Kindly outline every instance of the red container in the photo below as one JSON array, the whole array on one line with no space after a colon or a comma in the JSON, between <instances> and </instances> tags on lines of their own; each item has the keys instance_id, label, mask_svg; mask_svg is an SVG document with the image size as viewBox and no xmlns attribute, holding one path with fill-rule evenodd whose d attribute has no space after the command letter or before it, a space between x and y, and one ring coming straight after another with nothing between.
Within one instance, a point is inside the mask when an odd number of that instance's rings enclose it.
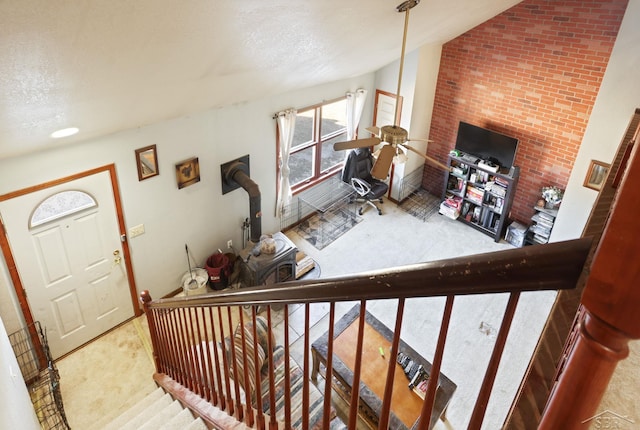
<instances>
[{"instance_id":1,"label":"red container","mask_svg":"<svg viewBox=\"0 0 640 430\"><path fill-rule=\"evenodd\" d=\"M228 256L226 254L216 253L209 257L206 262L205 269L209 276L209 284L211 288L218 290L226 288L228 284L228 279L230 263Z\"/></svg>"}]
</instances>

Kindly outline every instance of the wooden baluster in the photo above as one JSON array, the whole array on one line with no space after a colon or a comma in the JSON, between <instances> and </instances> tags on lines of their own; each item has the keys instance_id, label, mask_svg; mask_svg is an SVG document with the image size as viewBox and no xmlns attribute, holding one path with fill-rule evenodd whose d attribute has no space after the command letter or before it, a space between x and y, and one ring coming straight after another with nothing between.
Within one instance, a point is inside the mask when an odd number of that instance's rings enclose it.
<instances>
[{"instance_id":1,"label":"wooden baluster","mask_svg":"<svg viewBox=\"0 0 640 430\"><path fill-rule=\"evenodd\" d=\"M147 318L153 350L153 357L156 369L156 372L162 372L162 367L160 364L159 358L157 354L158 349L158 333L156 328L155 317L152 311L150 313L149 304L152 300L152 299L148 290L144 290L140 295L140 300Z\"/></svg>"},{"instance_id":2,"label":"wooden baluster","mask_svg":"<svg viewBox=\"0 0 640 430\"><path fill-rule=\"evenodd\" d=\"M206 343L203 339L201 327L202 325L202 321L200 316L200 312L198 308L193 308L193 314L196 321L195 325L196 329L194 336L196 338L196 342L193 347L196 354L196 360L198 376L198 379L200 383L200 395L209 402L211 401L207 377L206 364L205 347Z\"/></svg>"},{"instance_id":3,"label":"wooden baluster","mask_svg":"<svg viewBox=\"0 0 640 430\"><path fill-rule=\"evenodd\" d=\"M304 307L305 311L304 332L304 355L303 378L303 387L302 410L303 411L302 418L302 429L309 429L309 418L308 413L310 406L310 389L309 385L310 381L309 363L310 345L310 340L309 336L310 324L309 315L310 307L309 303L305 303Z\"/></svg>"},{"instance_id":4,"label":"wooden baluster","mask_svg":"<svg viewBox=\"0 0 640 430\"><path fill-rule=\"evenodd\" d=\"M432 412L434 405L440 373L441 364L445 346L455 296L447 296L438 339L430 375L418 425L416 430L427 430L430 426L432 419Z\"/></svg>"},{"instance_id":5,"label":"wooden baluster","mask_svg":"<svg viewBox=\"0 0 640 430\"><path fill-rule=\"evenodd\" d=\"M235 408L230 388L229 373L230 366L234 366L235 375L237 374L237 370L235 370L234 347L233 336L232 334L233 328L229 322L229 329L231 333L229 334L230 342L229 346L232 363L228 363L224 330L222 311L220 307L218 307L218 312L220 331L224 370L225 392L227 404L227 411L232 417L235 413ZM229 307L225 307L227 310L227 314L229 311Z\"/></svg>"},{"instance_id":6,"label":"wooden baluster","mask_svg":"<svg viewBox=\"0 0 640 430\"><path fill-rule=\"evenodd\" d=\"M231 306L227 306L227 321L229 324L229 336L231 339L231 344L229 348L231 351L231 369L233 369L233 375L236 398L237 400L238 396L239 389L238 387L241 376L238 370L238 363L236 355L236 345L235 328L231 319L231 312L233 312ZM229 403L234 405L235 414L239 421L242 421L242 406L230 398ZM231 391L229 396L232 396ZM232 412L231 415L235 415Z\"/></svg>"},{"instance_id":7,"label":"wooden baluster","mask_svg":"<svg viewBox=\"0 0 640 430\"><path fill-rule=\"evenodd\" d=\"M196 347L199 347L199 342L196 337L195 327L197 326L198 322L195 311L196 309L192 307L186 308L186 319L187 317L190 324L186 326L187 346L189 354L192 371L192 375L194 386L194 392L202 398L204 393L202 382L202 379L200 369L200 363L199 361Z\"/></svg>"},{"instance_id":8,"label":"wooden baluster","mask_svg":"<svg viewBox=\"0 0 640 430\"><path fill-rule=\"evenodd\" d=\"M158 345L158 358L160 366L159 372L170 375L170 365L171 361L169 343L167 338L168 334L165 327L166 323L167 313L166 309L151 309L155 314L154 329L156 333ZM151 332L151 327L148 328Z\"/></svg>"},{"instance_id":9,"label":"wooden baluster","mask_svg":"<svg viewBox=\"0 0 640 430\"><path fill-rule=\"evenodd\" d=\"M182 350L180 346L180 341L178 329L178 324L177 319L178 309L173 309L170 313L170 325L172 344L174 351L175 359L173 363L175 377L178 382L183 386L187 386L187 381L186 376L182 367L180 363L184 362L184 358L182 355Z\"/></svg>"},{"instance_id":10,"label":"wooden baluster","mask_svg":"<svg viewBox=\"0 0 640 430\"><path fill-rule=\"evenodd\" d=\"M215 379L217 382L217 388L214 387L216 391L218 399L216 403L223 411L226 407L226 403L224 395L224 389L222 377L220 373L220 360L224 361L223 357L219 357L217 345L218 343L215 328L216 326L213 311L213 307L209 307L209 319L211 323L211 329L213 345L213 352L214 356L213 365L213 371L215 371ZM221 339L221 343L225 343L222 335L222 330L220 327ZM224 348L222 348L223 354L224 357ZM224 368L226 368L226 364L224 364Z\"/></svg>"},{"instance_id":11,"label":"wooden baluster","mask_svg":"<svg viewBox=\"0 0 640 430\"><path fill-rule=\"evenodd\" d=\"M392 398L392 392L395 374L396 358L398 354L399 345L405 301L402 297L398 302L396 319L391 348L383 398L383 402L380 415L378 428L381 430L387 429L390 417L390 410ZM359 317L364 320L364 315L362 312Z\"/></svg>"},{"instance_id":12,"label":"wooden baluster","mask_svg":"<svg viewBox=\"0 0 640 430\"><path fill-rule=\"evenodd\" d=\"M186 314L189 310L189 308L180 308L181 331L180 332L182 340L182 346L184 353L185 361L181 364L185 369L188 379L188 388L193 392L197 392L197 388L195 384L196 383L194 373L194 363L192 357L192 353L189 340L189 334L187 318Z\"/></svg>"},{"instance_id":13,"label":"wooden baluster","mask_svg":"<svg viewBox=\"0 0 640 430\"><path fill-rule=\"evenodd\" d=\"M501 325L496 340L490 360L488 364L484 379L472 414L468 428L471 429L480 429L486 412L486 409L502 355L519 298L520 292L510 294Z\"/></svg>"},{"instance_id":14,"label":"wooden baluster","mask_svg":"<svg viewBox=\"0 0 640 430\"><path fill-rule=\"evenodd\" d=\"M196 338L196 332L193 328L198 326L199 322L195 308L187 308L186 312L189 322L187 335L188 343L188 350L191 357L191 362L194 385L194 392L203 398L204 394L204 388L202 382L201 361L199 360L197 351L200 346L200 340Z\"/></svg>"},{"instance_id":15,"label":"wooden baluster","mask_svg":"<svg viewBox=\"0 0 640 430\"><path fill-rule=\"evenodd\" d=\"M180 376L178 367L179 359L177 346L174 335L173 320L175 314L175 310L163 309L165 313L163 321L163 329L166 330L166 342L169 352L168 362L170 367L170 376L177 381L180 381Z\"/></svg>"},{"instance_id":16,"label":"wooden baluster","mask_svg":"<svg viewBox=\"0 0 640 430\"><path fill-rule=\"evenodd\" d=\"M256 416L256 427L261 430L265 430L265 420L263 412L262 394L262 381L260 369L255 365L256 391L256 407L257 411ZM251 306L252 315L253 331L253 335L254 339L257 339L257 325L256 306ZM259 354L257 348L254 348L254 362L257 363L258 362ZM271 372L273 371L270 367L269 370Z\"/></svg>"},{"instance_id":17,"label":"wooden baluster","mask_svg":"<svg viewBox=\"0 0 640 430\"><path fill-rule=\"evenodd\" d=\"M270 404L269 411L270 418L269 425L270 430L278 430L278 424L276 418L275 378L273 354L269 352L268 356L269 370L269 400ZM268 333L271 333L272 328L271 307L267 306L266 308ZM273 351L274 345L270 334L268 337L268 347L269 351Z\"/></svg>"},{"instance_id":18,"label":"wooden baluster","mask_svg":"<svg viewBox=\"0 0 640 430\"><path fill-rule=\"evenodd\" d=\"M146 313L153 313L153 323L149 325L149 331L151 335L154 360L156 361L156 371L159 373L167 373L166 367L167 363L166 350L167 346L164 332L162 330L162 324L163 314L162 310L156 309L149 309ZM155 336L155 344L153 339Z\"/></svg>"},{"instance_id":19,"label":"wooden baluster","mask_svg":"<svg viewBox=\"0 0 640 430\"><path fill-rule=\"evenodd\" d=\"M186 354L186 350L184 346L184 339L182 319L183 308L178 308L174 310L174 316L175 324L174 328L175 332L176 347L178 348L180 358L178 362L176 362L176 366L179 370L182 376L183 383L181 383L191 391L191 382L187 367L185 365L188 361Z\"/></svg>"},{"instance_id":20,"label":"wooden baluster","mask_svg":"<svg viewBox=\"0 0 640 430\"><path fill-rule=\"evenodd\" d=\"M288 330L288 306L284 304L284 319L283 323L284 331L284 366L285 370L284 373L285 379L284 384L284 397L285 425L285 429L291 429L291 396L290 363L289 335ZM271 338L271 330L269 330L269 338Z\"/></svg>"},{"instance_id":21,"label":"wooden baluster","mask_svg":"<svg viewBox=\"0 0 640 430\"><path fill-rule=\"evenodd\" d=\"M355 362L353 372L352 388L349 418L348 423L348 428L356 429L356 427L358 416L358 409L360 394L359 392L363 345L366 307L366 301L362 300L360 303L358 334L356 342L356 349Z\"/></svg>"},{"instance_id":22,"label":"wooden baluster","mask_svg":"<svg viewBox=\"0 0 640 430\"><path fill-rule=\"evenodd\" d=\"M238 312L240 315L240 328L242 339L242 350L244 373L245 398L246 398L245 415L246 422L251 428L253 425L253 409L251 406L251 395L252 397L250 379L256 376L250 374L249 364L247 361L247 347L246 349L247 341L244 329L245 324L244 321L244 313L241 307L238 305ZM257 343L256 334L252 333L253 341L253 350L255 353ZM238 404L242 405L241 397L238 397ZM257 365L253 367L257 369Z\"/></svg>"},{"instance_id":23,"label":"wooden baluster","mask_svg":"<svg viewBox=\"0 0 640 430\"><path fill-rule=\"evenodd\" d=\"M333 352L334 332L335 310L335 302L330 302L329 319L327 354L327 360L325 372L325 388L324 393L323 416L323 420L324 428L327 430L330 419L331 397L332 393L332 380Z\"/></svg>"},{"instance_id":24,"label":"wooden baluster","mask_svg":"<svg viewBox=\"0 0 640 430\"><path fill-rule=\"evenodd\" d=\"M234 374L236 382L235 384L236 404L238 408L238 418L240 422L244 419L244 410L240 396L240 382L244 377L244 386L246 387L245 394L249 399L253 394L251 390L247 357L247 341L244 329L244 315L241 308L237 307L238 310L239 322L237 329L240 333L242 354L241 361L242 359L243 374L241 375L236 373ZM255 337L254 339L254 351L255 349Z\"/></svg>"},{"instance_id":25,"label":"wooden baluster","mask_svg":"<svg viewBox=\"0 0 640 430\"><path fill-rule=\"evenodd\" d=\"M201 351L204 355L202 359L203 367L203 376L206 381L206 399L213 405L217 404L217 399L214 382L212 367L212 352L210 347L209 330L209 321L206 316L205 308L201 306L200 311L201 319L203 322L203 340L201 344Z\"/></svg>"}]
</instances>

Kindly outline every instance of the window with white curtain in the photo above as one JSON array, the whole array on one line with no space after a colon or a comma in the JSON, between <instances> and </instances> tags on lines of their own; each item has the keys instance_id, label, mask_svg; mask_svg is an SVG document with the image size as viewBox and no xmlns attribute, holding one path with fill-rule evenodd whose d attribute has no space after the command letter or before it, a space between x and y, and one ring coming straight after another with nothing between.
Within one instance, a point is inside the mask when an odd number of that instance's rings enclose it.
<instances>
[{"instance_id":1,"label":"window with white curtain","mask_svg":"<svg viewBox=\"0 0 640 430\"><path fill-rule=\"evenodd\" d=\"M289 178L293 192L300 191L341 170L345 156L343 151L333 151L334 143L347 140L347 121L346 96L329 101L297 110L295 131L289 160L290 174Z\"/></svg>"}]
</instances>

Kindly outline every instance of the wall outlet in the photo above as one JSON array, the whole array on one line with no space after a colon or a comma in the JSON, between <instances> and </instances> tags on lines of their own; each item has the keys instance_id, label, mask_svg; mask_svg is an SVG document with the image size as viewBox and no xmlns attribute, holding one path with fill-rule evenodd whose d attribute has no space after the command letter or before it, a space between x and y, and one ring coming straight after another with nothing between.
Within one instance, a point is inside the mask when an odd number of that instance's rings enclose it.
<instances>
[{"instance_id":1,"label":"wall outlet","mask_svg":"<svg viewBox=\"0 0 640 430\"><path fill-rule=\"evenodd\" d=\"M139 236L145 233L145 229L144 224L139 224L139 225L129 228L129 237L132 238Z\"/></svg>"},{"instance_id":2,"label":"wall outlet","mask_svg":"<svg viewBox=\"0 0 640 430\"><path fill-rule=\"evenodd\" d=\"M228 240L227 243L227 248L230 249L231 249L233 245L232 240Z\"/></svg>"}]
</instances>

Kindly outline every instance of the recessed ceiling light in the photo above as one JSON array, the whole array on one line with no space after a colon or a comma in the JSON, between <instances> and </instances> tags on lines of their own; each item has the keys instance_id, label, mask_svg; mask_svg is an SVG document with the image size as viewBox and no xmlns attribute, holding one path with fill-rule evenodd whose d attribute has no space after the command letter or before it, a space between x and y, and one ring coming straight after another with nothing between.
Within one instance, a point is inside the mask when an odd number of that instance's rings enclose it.
<instances>
[{"instance_id":1,"label":"recessed ceiling light","mask_svg":"<svg viewBox=\"0 0 640 430\"><path fill-rule=\"evenodd\" d=\"M71 136L77 133L78 133L79 129L76 127L69 127L71 128L67 128L55 131L56 132L51 133L50 137L55 138L61 138Z\"/></svg>"}]
</instances>

